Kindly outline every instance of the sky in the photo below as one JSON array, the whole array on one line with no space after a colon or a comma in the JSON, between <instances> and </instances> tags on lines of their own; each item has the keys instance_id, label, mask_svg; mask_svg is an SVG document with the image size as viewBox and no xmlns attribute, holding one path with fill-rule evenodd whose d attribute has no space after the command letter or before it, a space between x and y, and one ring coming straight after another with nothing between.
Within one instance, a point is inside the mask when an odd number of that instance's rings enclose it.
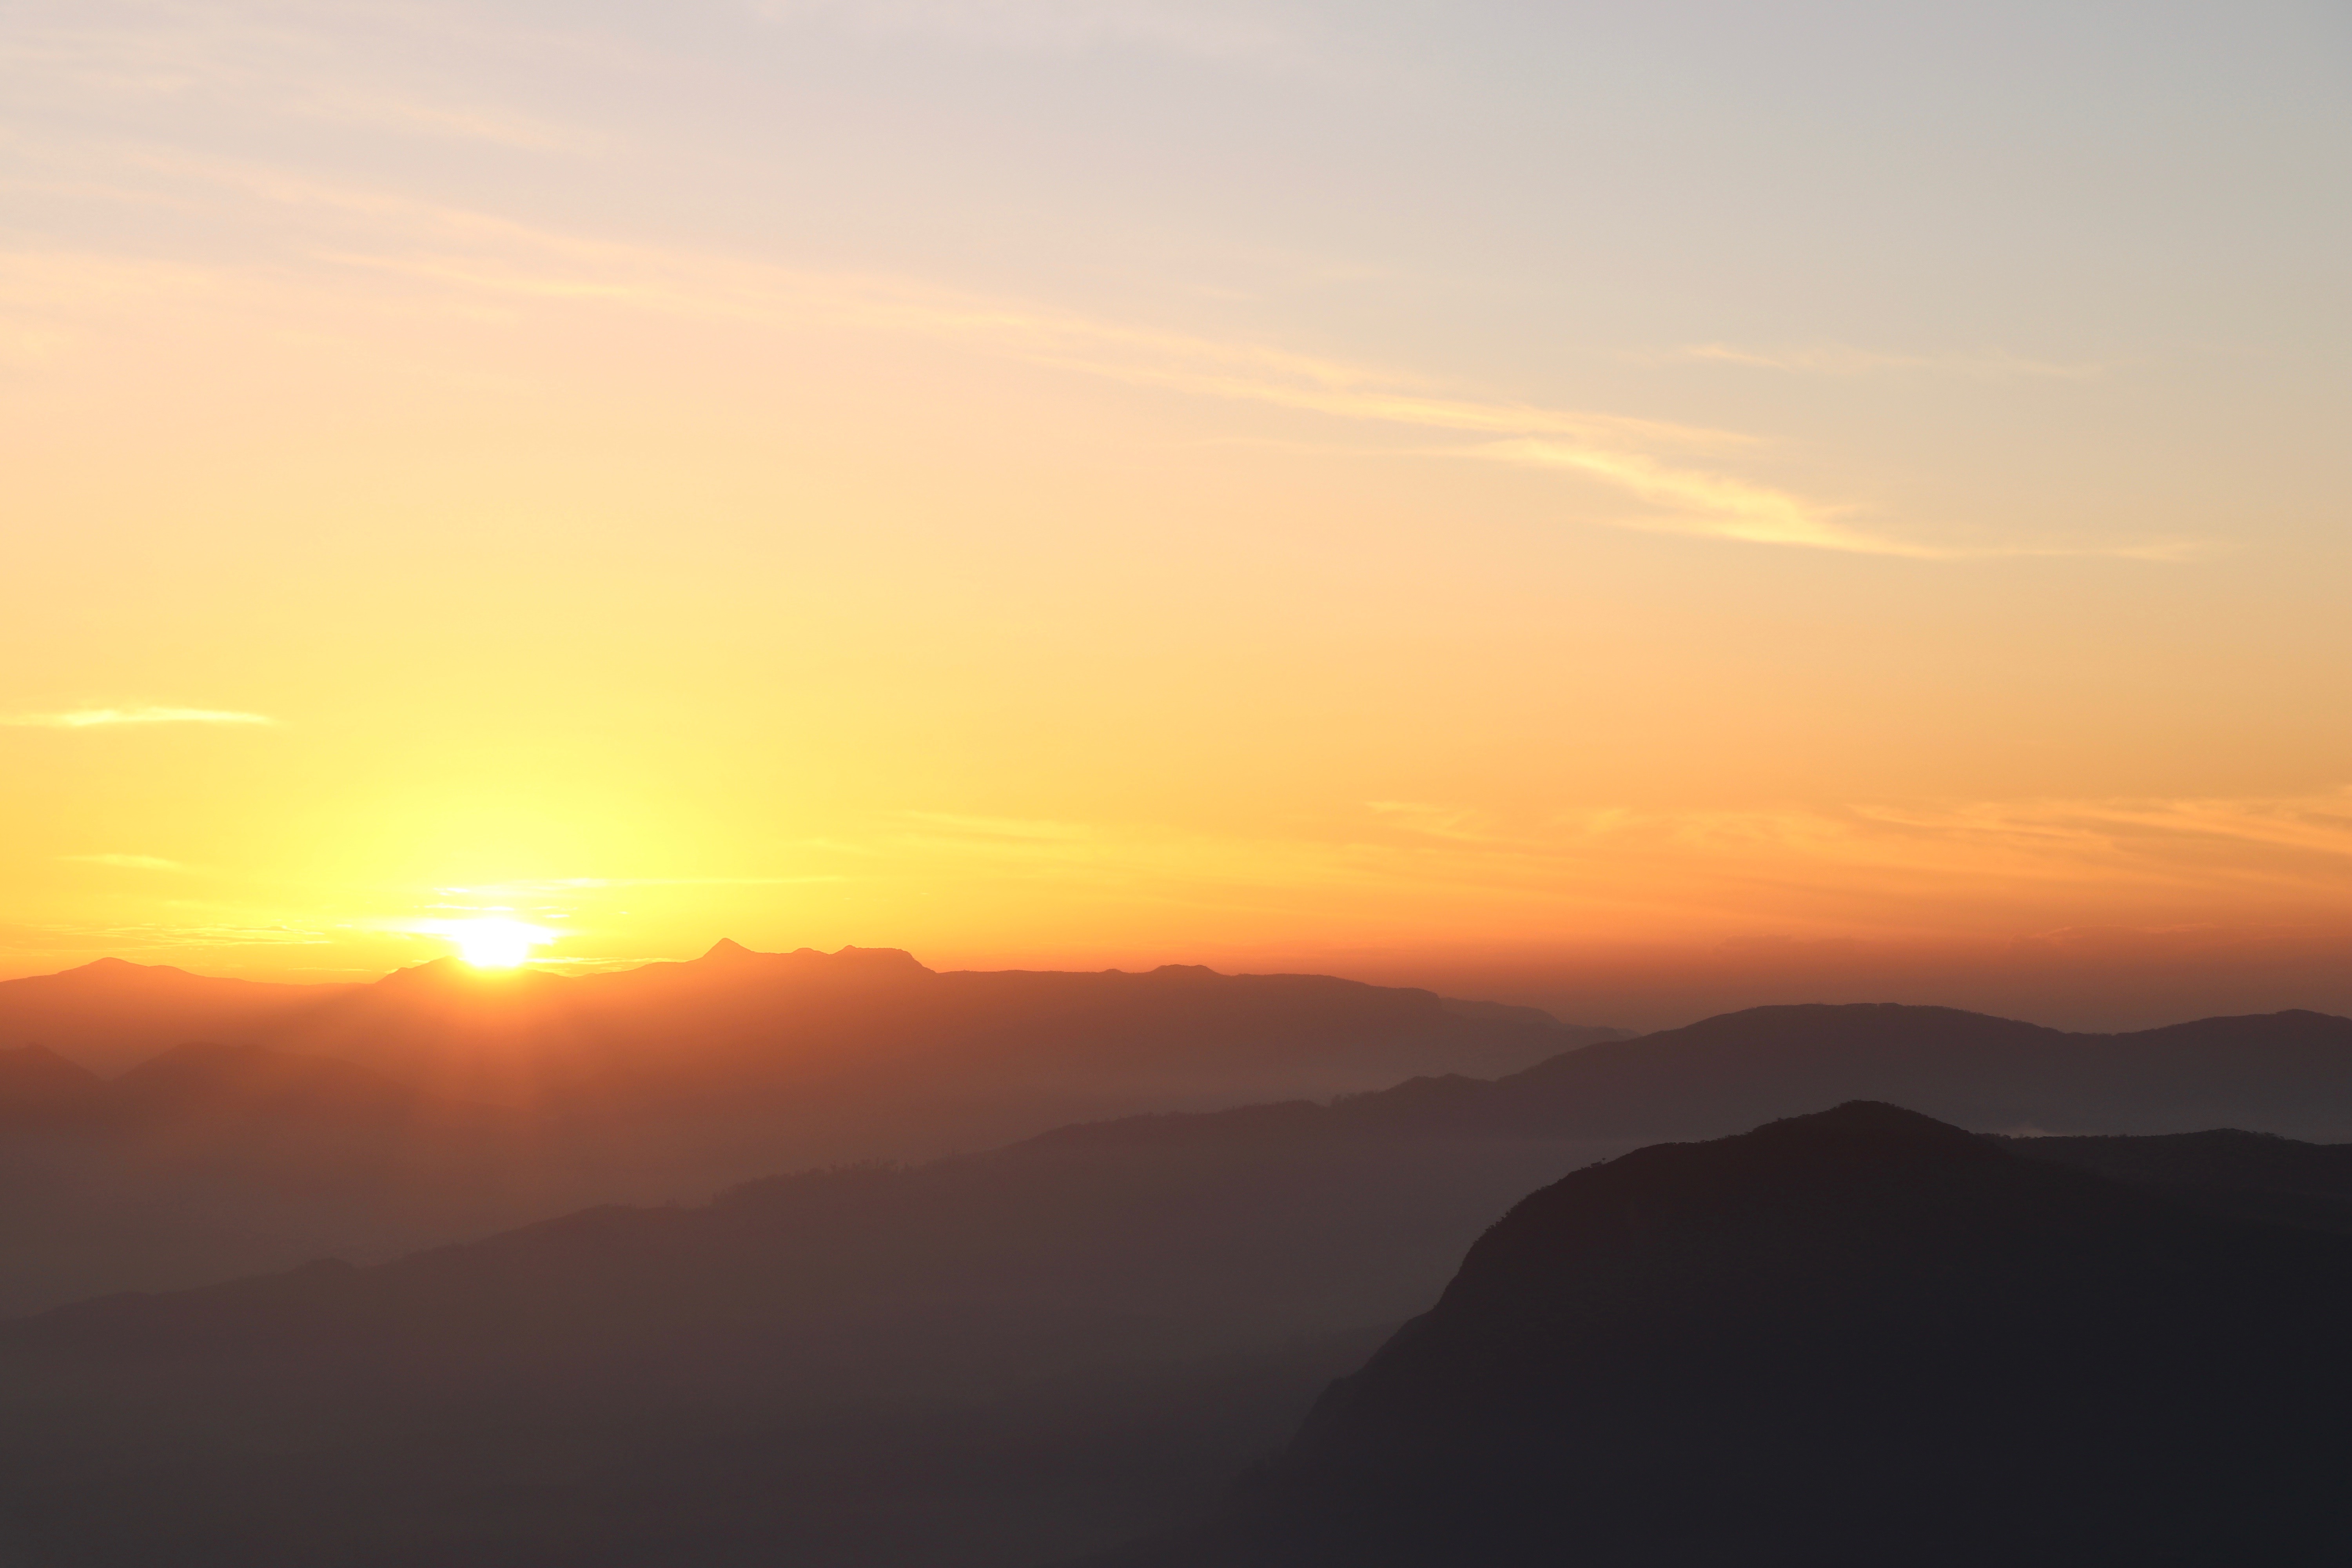
<instances>
[{"instance_id":1,"label":"sky","mask_svg":"<svg viewBox=\"0 0 2352 1568\"><path fill-rule=\"evenodd\" d=\"M444 953L468 920L530 924L541 963L581 969L692 954L724 934L758 947L900 945L939 966L1309 968L1499 994L1632 1026L1762 1000L1933 999L2094 1025L2352 1000L2352 13L2318 0L1949 5L1244 0L381 0L373 4L0 0L0 974L40 973L106 953L258 979L354 980Z\"/></svg>"}]
</instances>

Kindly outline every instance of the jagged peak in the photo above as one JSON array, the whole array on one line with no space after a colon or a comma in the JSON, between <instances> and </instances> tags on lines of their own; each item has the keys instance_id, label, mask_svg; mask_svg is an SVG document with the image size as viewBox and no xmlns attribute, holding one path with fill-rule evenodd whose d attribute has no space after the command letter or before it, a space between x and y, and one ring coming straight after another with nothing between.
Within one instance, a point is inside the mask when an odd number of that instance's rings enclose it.
<instances>
[{"instance_id":1,"label":"jagged peak","mask_svg":"<svg viewBox=\"0 0 2352 1568\"><path fill-rule=\"evenodd\" d=\"M722 938L693 963L725 967L754 964L782 973L878 974L887 973L931 973L904 949L845 945L831 953L807 945L786 952L765 952L749 948L732 939Z\"/></svg>"}]
</instances>

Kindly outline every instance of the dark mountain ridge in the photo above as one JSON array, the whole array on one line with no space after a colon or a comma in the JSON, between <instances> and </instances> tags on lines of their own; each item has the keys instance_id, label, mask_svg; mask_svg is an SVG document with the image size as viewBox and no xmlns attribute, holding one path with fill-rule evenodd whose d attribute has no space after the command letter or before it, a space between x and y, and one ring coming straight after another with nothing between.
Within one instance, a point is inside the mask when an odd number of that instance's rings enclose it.
<instances>
[{"instance_id":1,"label":"dark mountain ridge","mask_svg":"<svg viewBox=\"0 0 2352 1568\"><path fill-rule=\"evenodd\" d=\"M1142 1119L1100 1135L1212 1141L1256 1138L1541 1137L1614 1140L1715 1136L1846 1099L1885 1100L1981 1131L2153 1133L2227 1125L2309 1139L2352 1138L2352 1020L2304 1011L2221 1018L2118 1035L2074 1034L1945 1008L1865 1003L1759 1007L1628 1040L1601 1042L1490 1081L1446 1074L1332 1101ZM1053 1135L1077 1140L1098 1134L1076 1127Z\"/></svg>"},{"instance_id":2,"label":"dark mountain ridge","mask_svg":"<svg viewBox=\"0 0 2352 1568\"><path fill-rule=\"evenodd\" d=\"M1282 1459L1257 1477L1221 1526L1101 1561L1139 1568L1436 1568L1442 1564L1813 1563L2333 1562L2352 1549L2352 1499L2339 1479L2352 1450L2352 1351L2339 1327L2352 1299L2352 1239L2220 1215L2144 1187L2124 1185L1889 1106L1855 1103L1707 1143L1654 1146L1567 1177L1520 1204L1474 1246L1438 1304L1328 1393Z\"/></svg>"}]
</instances>

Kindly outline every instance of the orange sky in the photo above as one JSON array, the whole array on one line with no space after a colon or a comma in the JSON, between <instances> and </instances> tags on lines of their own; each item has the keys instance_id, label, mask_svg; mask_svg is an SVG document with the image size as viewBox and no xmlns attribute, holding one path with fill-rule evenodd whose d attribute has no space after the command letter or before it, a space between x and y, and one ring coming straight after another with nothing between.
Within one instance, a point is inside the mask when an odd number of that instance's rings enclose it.
<instances>
[{"instance_id":1,"label":"orange sky","mask_svg":"<svg viewBox=\"0 0 2352 1568\"><path fill-rule=\"evenodd\" d=\"M2342 24L2309 7L2046 22L1999 5L1948 39L1926 16L1856 27L1807 12L1762 42L1726 6L1614 13L1084 4L715 6L578 19L559 7L105 5L31 6L8 76L0 331L7 550L0 605L0 975L115 954L225 973L342 979L445 952L442 924L492 910L546 926L556 962L681 956L726 933L760 946L906 945L936 964L1284 963L1411 977L1519 954L1501 986L1654 1015L1777 984L1720 956L1759 942L1948 954L1953 984L2053 932L2196 946L2221 996L2315 1005L2352 903L2341 215L2294 193L2343 187ZM1604 954L1654 979L1577 990ZM2321 957L2248 969L2249 942Z\"/></svg>"}]
</instances>

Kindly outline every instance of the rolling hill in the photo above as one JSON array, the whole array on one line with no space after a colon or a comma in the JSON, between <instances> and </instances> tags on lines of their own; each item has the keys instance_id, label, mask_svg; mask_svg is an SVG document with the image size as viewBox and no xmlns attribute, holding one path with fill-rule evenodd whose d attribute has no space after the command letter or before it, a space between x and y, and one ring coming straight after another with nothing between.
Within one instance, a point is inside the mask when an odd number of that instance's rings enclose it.
<instances>
[{"instance_id":1,"label":"rolling hill","mask_svg":"<svg viewBox=\"0 0 2352 1568\"><path fill-rule=\"evenodd\" d=\"M2233 1216L2049 1159L2032 1159L1915 1113L1859 1101L1712 1142L1650 1147L1538 1191L1479 1239L1436 1304L1325 1395L1283 1457L1254 1477L1218 1526L1097 1561L1104 1568L1438 1568L1442 1564L1824 1563L2331 1562L2352 1551L2352 1502L2339 1479L2351 1452L2352 1353L2340 1327L2352 1300L2352 1237ZM2215 1166L2250 1151L2203 1150Z\"/></svg>"}]
</instances>

